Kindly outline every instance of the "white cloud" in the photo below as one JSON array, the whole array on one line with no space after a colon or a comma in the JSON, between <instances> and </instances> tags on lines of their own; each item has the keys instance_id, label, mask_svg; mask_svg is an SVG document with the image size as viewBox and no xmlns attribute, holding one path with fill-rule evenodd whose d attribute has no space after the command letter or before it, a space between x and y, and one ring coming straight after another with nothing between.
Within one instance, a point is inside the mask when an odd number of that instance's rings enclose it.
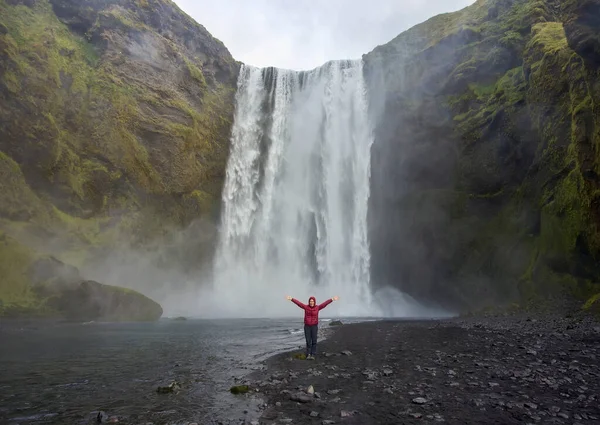
<instances>
[{"instance_id":1,"label":"white cloud","mask_svg":"<svg viewBox=\"0 0 600 425\"><path fill-rule=\"evenodd\" d=\"M293 69L311 69L333 59L354 59L372 50L375 46L386 43L403 31L437 14L458 10L474 2L474 0L174 0L182 9L203 26L214 36L224 42L235 59L256 66L274 66Z\"/></svg>"}]
</instances>

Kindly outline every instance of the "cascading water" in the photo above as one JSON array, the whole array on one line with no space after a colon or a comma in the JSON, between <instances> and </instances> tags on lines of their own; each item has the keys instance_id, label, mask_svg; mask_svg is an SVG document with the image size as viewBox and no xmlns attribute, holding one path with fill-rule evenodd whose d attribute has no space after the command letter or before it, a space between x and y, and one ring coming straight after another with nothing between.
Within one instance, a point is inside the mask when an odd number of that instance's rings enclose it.
<instances>
[{"instance_id":1,"label":"cascading water","mask_svg":"<svg viewBox=\"0 0 600 425\"><path fill-rule=\"evenodd\" d=\"M368 118L366 90L361 61L331 61L313 71L299 72L270 68L261 69L243 65L240 72L230 155L223 194L223 209L219 244L215 260L213 286L202 297L200 315L238 317L276 316L298 314L284 297L289 294L305 301L314 294L319 302L338 294L341 300L328 307L325 314L348 316L380 315L370 292L370 259L367 229L370 165L370 149L373 142L372 130Z\"/></svg>"}]
</instances>

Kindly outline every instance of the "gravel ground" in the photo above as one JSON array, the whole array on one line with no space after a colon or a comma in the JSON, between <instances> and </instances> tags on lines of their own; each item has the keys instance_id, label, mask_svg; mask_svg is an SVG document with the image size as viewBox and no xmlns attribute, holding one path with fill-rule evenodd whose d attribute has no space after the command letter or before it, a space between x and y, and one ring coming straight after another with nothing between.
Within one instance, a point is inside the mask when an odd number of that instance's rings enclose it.
<instances>
[{"instance_id":1,"label":"gravel ground","mask_svg":"<svg viewBox=\"0 0 600 425\"><path fill-rule=\"evenodd\" d=\"M247 377L254 394L264 400L261 417L252 424L438 424L600 424L600 323L591 317L577 318L551 317L488 317L434 321L379 321L341 326L319 345L319 353L315 361L295 359L292 352L274 356L267 361L263 370Z\"/></svg>"}]
</instances>

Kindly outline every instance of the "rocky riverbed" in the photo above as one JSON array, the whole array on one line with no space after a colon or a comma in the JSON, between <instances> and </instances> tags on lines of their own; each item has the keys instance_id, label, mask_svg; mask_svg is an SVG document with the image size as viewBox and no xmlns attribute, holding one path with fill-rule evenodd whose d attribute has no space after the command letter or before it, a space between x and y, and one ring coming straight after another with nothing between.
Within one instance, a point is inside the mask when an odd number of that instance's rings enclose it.
<instances>
[{"instance_id":1,"label":"rocky riverbed","mask_svg":"<svg viewBox=\"0 0 600 425\"><path fill-rule=\"evenodd\" d=\"M429 321L393 321L371 322L342 326L320 345L316 361L298 360L292 352L278 355L266 361L266 370L248 376L250 387L264 397L262 417L253 424L437 424L600 424L600 323L591 317L565 318L491 317Z\"/></svg>"}]
</instances>

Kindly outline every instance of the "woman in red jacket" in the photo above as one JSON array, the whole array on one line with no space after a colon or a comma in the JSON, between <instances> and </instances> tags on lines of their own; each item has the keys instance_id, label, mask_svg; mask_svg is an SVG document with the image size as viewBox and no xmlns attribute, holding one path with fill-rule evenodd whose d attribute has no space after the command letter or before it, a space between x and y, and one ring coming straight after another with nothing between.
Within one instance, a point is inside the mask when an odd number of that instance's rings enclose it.
<instances>
[{"instance_id":1,"label":"woman in red jacket","mask_svg":"<svg viewBox=\"0 0 600 425\"><path fill-rule=\"evenodd\" d=\"M306 359L310 360L314 360L315 358L317 342L318 324L318 315L319 311L327 306L333 301L336 301L340 298L336 296L327 300L320 305L316 305L316 299L312 295L309 299L308 306L290 296L287 296L287 299L295 303L296 305L304 310L304 330L306 342Z\"/></svg>"}]
</instances>

